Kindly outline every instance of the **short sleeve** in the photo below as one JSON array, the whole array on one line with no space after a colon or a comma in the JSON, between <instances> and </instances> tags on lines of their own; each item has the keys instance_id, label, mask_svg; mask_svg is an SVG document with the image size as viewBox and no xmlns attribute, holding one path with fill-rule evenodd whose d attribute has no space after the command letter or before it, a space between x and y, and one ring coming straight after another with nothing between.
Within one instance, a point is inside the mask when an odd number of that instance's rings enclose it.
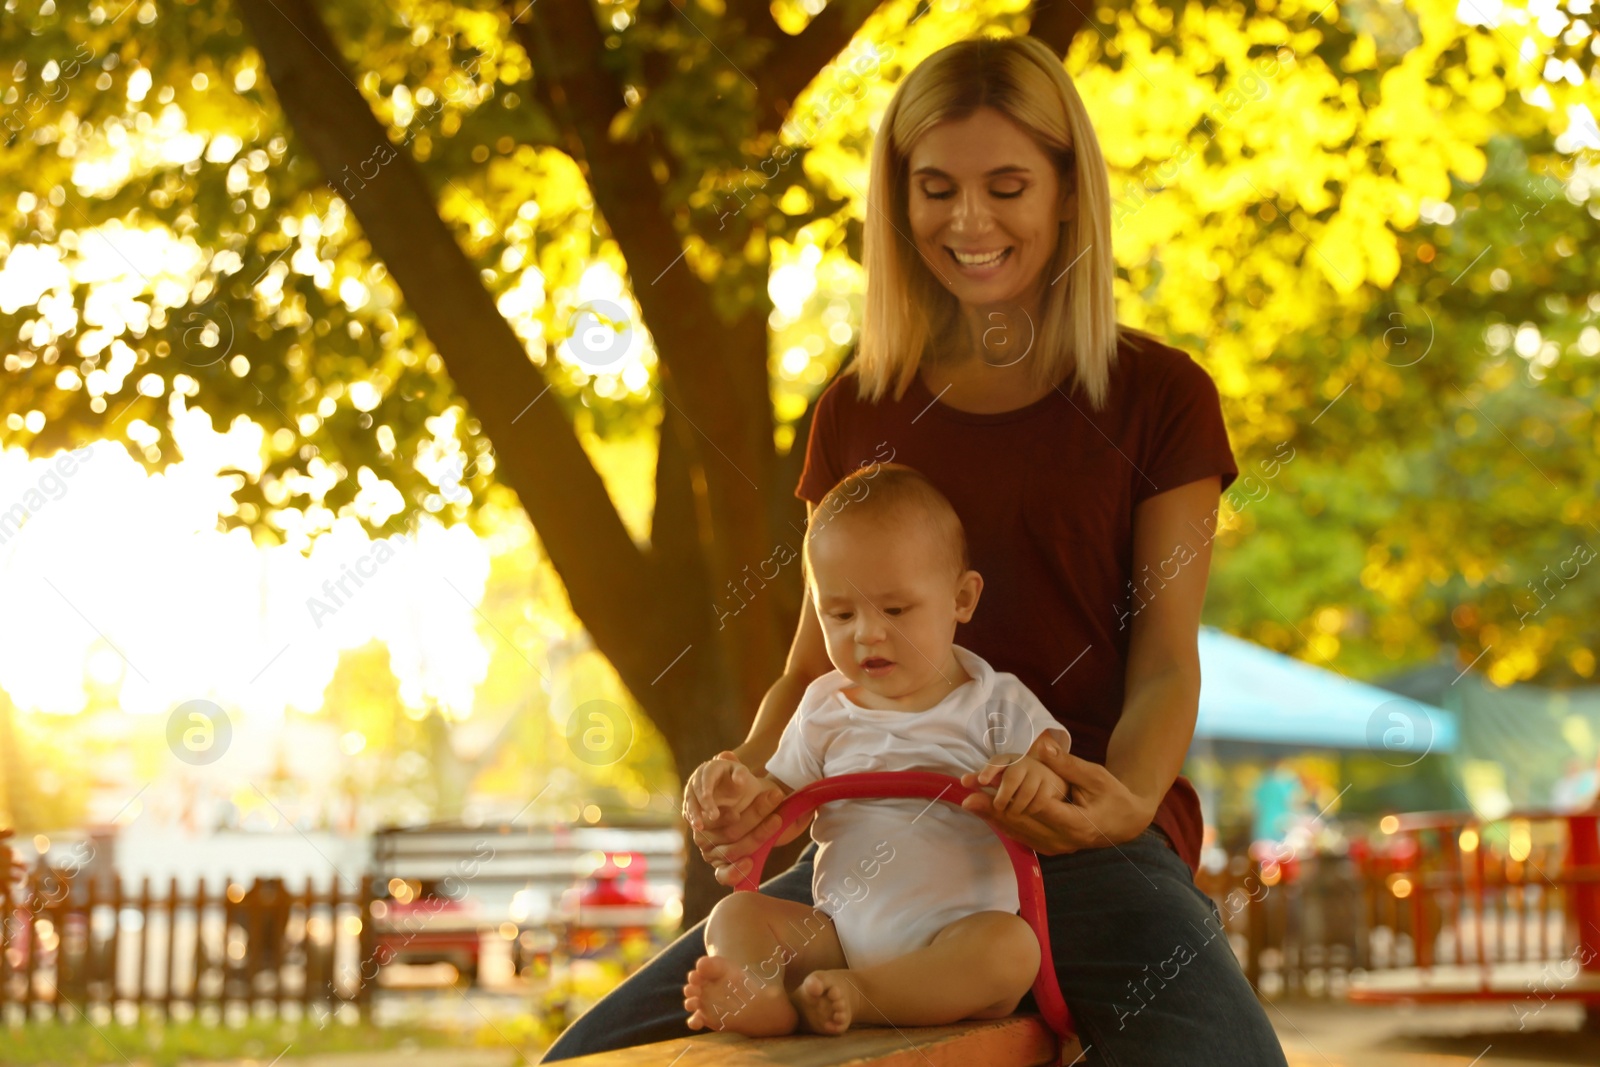
<instances>
[{"instance_id":1,"label":"short sleeve","mask_svg":"<svg viewBox=\"0 0 1600 1067\"><path fill-rule=\"evenodd\" d=\"M817 399L807 441L804 465L795 493L797 497L815 504L845 476L839 456L839 432L837 402L838 387L846 379L841 375L835 378Z\"/></svg>"},{"instance_id":2,"label":"short sleeve","mask_svg":"<svg viewBox=\"0 0 1600 1067\"><path fill-rule=\"evenodd\" d=\"M1209 373L1184 352L1157 389L1154 411L1134 487L1133 500L1135 505L1152 496L1212 475L1220 475L1220 488L1225 491L1239 474L1225 427L1218 391Z\"/></svg>"},{"instance_id":3,"label":"short sleeve","mask_svg":"<svg viewBox=\"0 0 1600 1067\"><path fill-rule=\"evenodd\" d=\"M776 750L765 766L766 775L776 778L792 790L797 790L823 777L820 745L814 743L810 709L815 706L813 700L803 699L785 727Z\"/></svg>"},{"instance_id":4,"label":"short sleeve","mask_svg":"<svg viewBox=\"0 0 1600 1067\"><path fill-rule=\"evenodd\" d=\"M1070 751L1070 733L1029 688L1014 676L998 678L984 709L983 721L984 735L982 748L987 758L1026 755L1039 735L1048 730L1058 730L1065 736L1061 738L1063 751Z\"/></svg>"}]
</instances>

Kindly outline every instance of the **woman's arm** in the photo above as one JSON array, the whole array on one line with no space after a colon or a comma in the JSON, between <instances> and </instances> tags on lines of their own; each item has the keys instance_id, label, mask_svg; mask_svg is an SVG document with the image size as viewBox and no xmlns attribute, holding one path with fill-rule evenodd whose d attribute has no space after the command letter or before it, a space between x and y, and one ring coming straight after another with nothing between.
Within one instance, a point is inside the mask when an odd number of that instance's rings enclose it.
<instances>
[{"instance_id":1,"label":"woman's arm","mask_svg":"<svg viewBox=\"0 0 1600 1067\"><path fill-rule=\"evenodd\" d=\"M734 884L744 875L736 864L778 829L778 818L773 813L782 794L769 794L759 797L741 813L718 812L716 818L706 818L706 812L714 807L712 795L716 783L719 760L710 760L695 771L685 789L684 815L694 829L693 837L704 858L717 868L717 879L725 884ZM784 672L771 686L762 701L745 742L730 752L740 763L760 775L776 750L783 732L810 683L831 669L822 630L807 590ZM810 820L802 820L788 830L779 844L787 843L806 829ZM815 506L807 503L808 522Z\"/></svg>"},{"instance_id":2,"label":"woman's arm","mask_svg":"<svg viewBox=\"0 0 1600 1067\"><path fill-rule=\"evenodd\" d=\"M1195 729L1201 680L1197 639L1208 580L1221 480L1214 476L1150 497L1135 509L1133 573L1142 574L1146 565L1164 584L1154 589L1134 616L1125 679L1125 707L1108 743L1106 768L1138 798L1151 817L1180 772Z\"/></svg>"},{"instance_id":3,"label":"woman's arm","mask_svg":"<svg viewBox=\"0 0 1600 1067\"><path fill-rule=\"evenodd\" d=\"M1036 814L1009 815L995 812L991 798L981 793L964 800L963 807L1000 825L1009 835L1047 855L1129 841L1149 826L1161 801L1179 773L1192 738L1197 714L1200 680L1197 640L1210 563L1212 538L1220 493L1220 479L1214 475L1153 496L1135 508L1133 574L1154 573L1164 585L1148 590L1134 618L1126 673L1124 711L1110 738L1105 767L1045 747L1039 759L1067 781L1072 790L1066 802L1047 801ZM978 777L968 774L962 783L975 787Z\"/></svg>"},{"instance_id":4,"label":"woman's arm","mask_svg":"<svg viewBox=\"0 0 1600 1067\"><path fill-rule=\"evenodd\" d=\"M783 673L768 690L760 706L745 742L733 750L748 767L762 768L774 754L783 731L810 683L833 668L827 654L825 642L808 586L804 594L799 621ZM813 506L808 502L808 517Z\"/></svg>"}]
</instances>

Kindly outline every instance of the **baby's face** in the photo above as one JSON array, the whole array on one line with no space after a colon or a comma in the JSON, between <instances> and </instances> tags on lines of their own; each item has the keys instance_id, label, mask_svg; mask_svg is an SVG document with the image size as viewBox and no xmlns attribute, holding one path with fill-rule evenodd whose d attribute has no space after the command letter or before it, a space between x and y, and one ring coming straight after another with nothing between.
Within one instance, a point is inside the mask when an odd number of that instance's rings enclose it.
<instances>
[{"instance_id":1,"label":"baby's face","mask_svg":"<svg viewBox=\"0 0 1600 1067\"><path fill-rule=\"evenodd\" d=\"M974 570L958 575L948 557L924 526L891 524L836 518L811 541L810 554L817 608L832 664L855 684L889 700L905 699L946 684L956 624L971 619L982 583Z\"/></svg>"}]
</instances>

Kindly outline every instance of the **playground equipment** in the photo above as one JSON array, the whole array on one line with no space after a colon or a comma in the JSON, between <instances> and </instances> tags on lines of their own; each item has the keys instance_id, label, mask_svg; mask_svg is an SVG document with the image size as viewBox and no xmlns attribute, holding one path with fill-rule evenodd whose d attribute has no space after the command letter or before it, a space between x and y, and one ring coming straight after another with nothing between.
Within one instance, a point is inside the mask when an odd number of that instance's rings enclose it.
<instances>
[{"instance_id":1,"label":"playground equipment","mask_svg":"<svg viewBox=\"0 0 1600 1067\"><path fill-rule=\"evenodd\" d=\"M1442 1002L1485 1001L1522 1002L1526 1013L1535 1013L1551 999L1583 1002L1590 1021L1600 1020L1600 809L1586 812L1514 811L1490 820L1473 813L1433 812L1388 816L1381 826L1397 845L1368 865L1367 879L1375 884L1374 907L1393 911L1391 927L1409 934L1413 966L1371 973L1348 994L1356 1002Z\"/></svg>"},{"instance_id":2,"label":"playground equipment","mask_svg":"<svg viewBox=\"0 0 1600 1067\"><path fill-rule=\"evenodd\" d=\"M938 773L918 771L901 771L850 774L821 779L793 792L776 809L782 821L778 831L751 855L751 869L736 888L757 892L767 857L784 831L823 804L842 799L923 798L959 805L967 796L980 791L963 786L958 779ZM1031 990L1042 1018L1063 1041L1072 1040L1071 1018L1055 977L1049 937L1041 870L1035 852L994 830L1004 846L1017 876L1021 915L1033 930L1040 946L1040 965Z\"/></svg>"}]
</instances>

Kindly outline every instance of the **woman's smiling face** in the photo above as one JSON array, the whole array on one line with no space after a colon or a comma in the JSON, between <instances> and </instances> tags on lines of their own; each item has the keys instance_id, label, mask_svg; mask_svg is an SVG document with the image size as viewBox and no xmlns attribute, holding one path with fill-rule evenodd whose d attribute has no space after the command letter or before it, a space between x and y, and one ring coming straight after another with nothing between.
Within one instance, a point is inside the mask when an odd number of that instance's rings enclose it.
<instances>
[{"instance_id":1,"label":"woman's smiling face","mask_svg":"<svg viewBox=\"0 0 1600 1067\"><path fill-rule=\"evenodd\" d=\"M1025 130L995 108L983 107L966 118L938 123L916 142L908 158L908 214L915 244L949 291L968 307L1011 304L1030 306L1061 235L1060 181L1052 160Z\"/></svg>"}]
</instances>

